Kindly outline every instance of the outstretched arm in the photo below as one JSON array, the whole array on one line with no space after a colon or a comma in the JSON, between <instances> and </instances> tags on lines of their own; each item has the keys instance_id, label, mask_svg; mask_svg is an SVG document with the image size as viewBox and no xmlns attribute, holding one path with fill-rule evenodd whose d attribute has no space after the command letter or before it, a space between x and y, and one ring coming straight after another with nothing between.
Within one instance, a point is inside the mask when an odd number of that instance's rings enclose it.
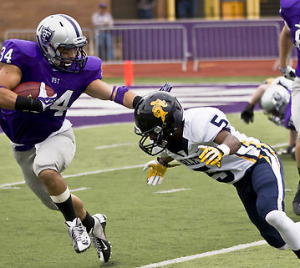
<instances>
[{"instance_id":1,"label":"outstretched arm","mask_svg":"<svg viewBox=\"0 0 300 268\"><path fill-rule=\"evenodd\" d=\"M125 87L119 87L110 85L103 81L99 79L97 79L90 83L85 92L87 94L91 96L92 97L97 98L103 100L109 100L114 101L125 106L126 107L132 109L133 107L133 101L136 96L137 98L137 95L132 91Z\"/></svg>"},{"instance_id":2,"label":"outstretched arm","mask_svg":"<svg viewBox=\"0 0 300 268\"><path fill-rule=\"evenodd\" d=\"M133 109L141 98L143 98L141 96L137 95L126 87L124 86L119 87L110 85L103 81L99 79L97 79L90 83L85 92L87 94L91 96L92 97L97 98L103 100L110 100L120 104L128 108ZM172 86L168 83L164 83L166 84L160 88L159 91L162 91L169 92L172 90Z\"/></svg>"}]
</instances>

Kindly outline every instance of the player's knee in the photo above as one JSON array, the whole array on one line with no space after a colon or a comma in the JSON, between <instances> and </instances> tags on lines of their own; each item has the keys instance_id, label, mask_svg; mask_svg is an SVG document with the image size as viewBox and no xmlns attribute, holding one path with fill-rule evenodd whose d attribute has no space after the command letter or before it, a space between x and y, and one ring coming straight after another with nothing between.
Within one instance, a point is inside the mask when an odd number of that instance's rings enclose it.
<instances>
[{"instance_id":1,"label":"player's knee","mask_svg":"<svg viewBox=\"0 0 300 268\"><path fill-rule=\"evenodd\" d=\"M55 164L48 163L41 161L38 160L40 159L36 159L33 164L33 170L37 177L39 177L40 173L45 170L52 170L57 171L57 169L55 165Z\"/></svg>"},{"instance_id":2,"label":"player's knee","mask_svg":"<svg viewBox=\"0 0 300 268\"><path fill-rule=\"evenodd\" d=\"M33 166L33 170L37 177L41 177L38 175L40 175L42 171L50 169L48 164L47 166L45 165L34 164Z\"/></svg>"},{"instance_id":3,"label":"player's knee","mask_svg":"<svg viewBox=\"0 0 300 268\"><path fill-rule=\"evenodd\" d=\"M265 218L267 222L278 230L281 230L285 225L285 220L287 216L286 216L285 212L277 210L273 210L267 214Z\"/></svg>"}]
</instances>

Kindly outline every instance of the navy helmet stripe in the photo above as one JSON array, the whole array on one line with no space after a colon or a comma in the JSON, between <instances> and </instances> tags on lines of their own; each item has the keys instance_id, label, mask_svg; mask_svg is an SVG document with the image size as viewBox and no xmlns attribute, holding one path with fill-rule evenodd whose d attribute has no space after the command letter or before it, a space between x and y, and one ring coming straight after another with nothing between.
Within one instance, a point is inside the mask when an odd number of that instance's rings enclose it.
<instances>
[{"instance_id":1,"label":"navy helmet stripe","mask_svg":"<svg viewBox=\"0 0 300 268\"><path fill-rule=\"evenodd\" d=\"M76 33L77 37L80 37L80 34L78 29L76 25L68 16L62 15L60 15L69 21L72 25L73 26Z\"/></svg>"}]
</instances>

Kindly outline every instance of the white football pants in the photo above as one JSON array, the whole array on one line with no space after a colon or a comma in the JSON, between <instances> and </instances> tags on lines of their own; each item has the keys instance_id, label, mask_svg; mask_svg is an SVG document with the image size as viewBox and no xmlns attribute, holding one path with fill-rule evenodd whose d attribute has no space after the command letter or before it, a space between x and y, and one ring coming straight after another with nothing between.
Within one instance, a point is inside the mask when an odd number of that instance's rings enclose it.
<instances>
[{"instance_id":1,"label":"white football pants","mask_svg":"<svg viewBox=\"0 0 300 268\"><path fill-rule=\"evenodd\" d=\"M40 180L37 175L42 171L49 169L54 170L60 173L68 167L72 161L76 150L75 138L72 128L66 131L46 139L45 141L39 144L35 147L29 150L25 151L14 151L14 155L17 162L22 170L25 181L28 186L36 195L40 199L44 205L53 210L57 210L56 205L52 201L44 184Z\"/></svg>"}]
</instances>

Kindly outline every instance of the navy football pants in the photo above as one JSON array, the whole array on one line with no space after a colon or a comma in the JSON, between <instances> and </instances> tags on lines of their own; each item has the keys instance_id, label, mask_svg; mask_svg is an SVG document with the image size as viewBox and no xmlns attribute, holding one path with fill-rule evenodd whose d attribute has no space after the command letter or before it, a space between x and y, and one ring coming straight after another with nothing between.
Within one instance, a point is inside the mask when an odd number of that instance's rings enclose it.
<instances>
[{"instance_id":1,"label":"navy football pants","mask_svg":"<svg viewBox=\"0 0 300 268\"><path fill-rule=\"evenodd\" d=\"M281 176L276 176L272 167L264 158L260 158L257 162L246 174L241 180L234 184L237 190L239 196L244 206L251 221L258 229L262 237L272 246L276 248L282 247L286 244L276 229L265 220L265 216L272 210L284 210L284 205L283 201L284 195L284 186L282 165L279 158L278 159L281 167L280 172ZM283 196L282 200L278 197Z\"/></svg>"}]
</instances>

